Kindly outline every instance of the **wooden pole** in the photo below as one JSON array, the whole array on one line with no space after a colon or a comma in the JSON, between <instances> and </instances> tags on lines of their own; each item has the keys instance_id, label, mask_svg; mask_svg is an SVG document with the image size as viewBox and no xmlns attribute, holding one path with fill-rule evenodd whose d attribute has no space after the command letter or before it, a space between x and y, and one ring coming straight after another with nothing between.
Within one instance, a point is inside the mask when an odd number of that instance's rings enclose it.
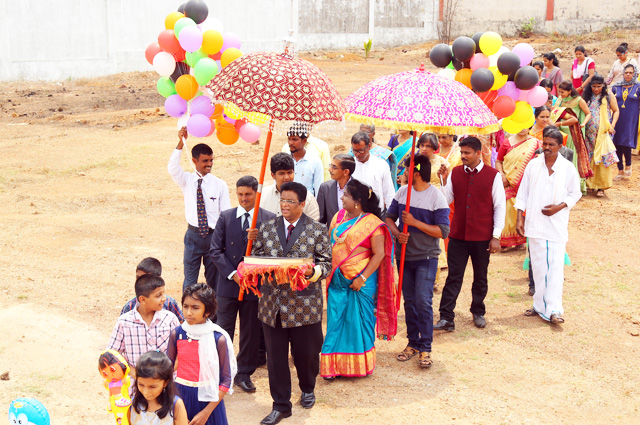
<instances>
[{"instance_id":1,"label":"wooden pole","mask_svg":"<svg viewBox=\"0 0 640 425\"><path fill-rule=\"evenodd\" d=\"M408 180L408 184L406 202L405 211L410 212L410 203L414 170L414 160L415 150L417 131L414 131L411 151L410 154L410 162L409 171L407 176ZM401 253L399 269L399 277L398 290L396 304L396 310L399 310L401 298L405 256L406 252L406 244L401 244ZM403 226L402 233L406 233L408 230L407 224L403 222Z\"/></svg>"}]
</instances>

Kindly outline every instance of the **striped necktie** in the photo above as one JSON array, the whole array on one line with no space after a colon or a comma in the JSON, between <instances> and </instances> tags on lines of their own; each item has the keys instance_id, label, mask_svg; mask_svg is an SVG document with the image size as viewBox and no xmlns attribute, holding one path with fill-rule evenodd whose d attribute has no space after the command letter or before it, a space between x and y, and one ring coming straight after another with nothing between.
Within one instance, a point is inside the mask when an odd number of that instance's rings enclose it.
<instances>
[{"instance_id":1,"label":"striped necktie","mask_svg":"<svg viewBox=\"0 0 640 425\"><path fill-rule=\"evenodd\" d=\"M291 236L292 232L294 228L294 225L289 223L288 230L286 241L288 243Z\"/></svg>"},{"instance_id":2,"label":"striped necktie","mask_svg":"<svg viewBox=\"0 0 640 425\"><path fill-rule=\"evenodd\" d=\"M244 221L242 227L243 232L243 236L245 244L249 243L248 242L248 235L247 231L249 228L250 215L247 211L244 215Z\"/></svg>"},{"instance_id":3,"label":"striped necktie","mask_svg":"<svg viewBox=\"0 0 640 425\"><path fill-rule=\"evenodd\" d=\"M198 227L198 234L203 238L207 236L209 232L209 228L207 218L203 194L201 186L203 178L198 178L197 197L197 205Z\"/></svg>"}]
</instances>

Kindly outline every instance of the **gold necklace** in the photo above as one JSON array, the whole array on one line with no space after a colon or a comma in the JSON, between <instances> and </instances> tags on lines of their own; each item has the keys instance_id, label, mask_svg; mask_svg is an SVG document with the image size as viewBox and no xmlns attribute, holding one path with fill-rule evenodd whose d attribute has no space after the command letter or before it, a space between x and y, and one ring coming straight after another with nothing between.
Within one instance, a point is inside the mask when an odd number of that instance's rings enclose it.
<instances>
[{"instance_id":1,"label":"gold necklace","mask_svg":"<svg viewBox=\"0 0 640 425\"><path fill-rule=\"evenodd\" d=\"M346 212L342 220L338 223L334 229L333 234L333 236L336 242L334 243L339 244L344 243L350 230L355 226L362 216L362 213L359 215L356 221L342 236L338 237L337 234L338 230L338 226L345 222L347 219L347 214Z\"/></svg>"}]
</instances>

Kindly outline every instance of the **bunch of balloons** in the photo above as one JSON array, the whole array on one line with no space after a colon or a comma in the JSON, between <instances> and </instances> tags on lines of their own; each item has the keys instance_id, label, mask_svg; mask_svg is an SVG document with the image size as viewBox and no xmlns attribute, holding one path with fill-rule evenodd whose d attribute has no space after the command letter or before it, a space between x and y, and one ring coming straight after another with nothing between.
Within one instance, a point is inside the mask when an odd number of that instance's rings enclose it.
<instances>
[{"instance_id":1,"label":"bunch of balloons","mask_svg":"<svg viewBox=\"0 0 640 425\"><path fill-rule=\"evenodd\" d=\"M539 77L536 69L529 65L536 54L530 44L518 43L511 51L502 45L502 37L494 32L475 33L472 37L459 37L450 45L438 44L429 52L430 60L436 66L442 69L437 74L458 81L475 91L499 119L503 118L502 128L509 133L514 134L532 126L535 120L533 108L544 105L547 101L548 95L546 89L538 85Z\"/></svg>"},{"instance_id":2,"label":"bunch of balloons","mask_svg":"<svg viewBox=\"0 0 640 425\"><path fill-rule=\"evenodd\" d=\"M246 141L252 143L260 138L260 127L243 120L230 119L225 115L221 105L214 106L209 98L204 95L200 87L205 86L215 78L219 71L241 56L241 41L235 33L222 34L214 29L203 30L202 25L208 16L208 7L203 0L190 0L178 7L178 11L169 13L165 19L165 30L161 31L156 42L149 45L145 52L145 57L160 76L157 85L158 93L165 98L165 110L171 116L179 119L179 124L186 125L189 133L196 137L207 137L217 131L218 140L226 145L234 144L240 136ZM248 125L243 132L239 130Z\"/></svg>"}]
</instances>

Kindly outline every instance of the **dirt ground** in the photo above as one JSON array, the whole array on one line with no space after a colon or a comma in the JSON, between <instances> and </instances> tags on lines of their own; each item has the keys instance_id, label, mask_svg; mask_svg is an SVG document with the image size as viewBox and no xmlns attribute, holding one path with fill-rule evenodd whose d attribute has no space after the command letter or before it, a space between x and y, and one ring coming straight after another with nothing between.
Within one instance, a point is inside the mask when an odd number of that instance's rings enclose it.
<instances>
[{"instance_id":1,"label":"dirt ground","mask_svg":"<svg viewBox=\"0 0 640 425\"><path fill-rule=\"evenodd\" d=\"M97 370L97 356L104 347L123 304L132 297L135 267L141 258L152 255L162 261L169 295L179 299L182 277L182 239L185 229L182 195L165 170L169 156L177 141L176 120L164 115L162 98L155 91L155 73L139 72L94 79L46 83L23 82L3 83L0 87L0 205L0 330L0 373L9 372L9 380L0 380L0 407L21 396L36 397L47 406L54 424L113 424L113 418L105 411L107 396ZM407 344L404 311L400 311L398 338L392 342L378 341L378 365L372 377L317 382L317 405L309 411L294 405L293 416L283 424L429 424L631 424L640 422L640 336L639 281L640 267L635 250L640 242L638 170L633 178L615 184L604 198L584 197L572 212L568 250L574 265L567 267L564 299L566 324L554 329L539 319L522 317L531 304L520 250L494 255L490 266L486 329L480 331L471 324L469 276L458 303L456 332L434 335L434 365L430 370L420 370L415 362L398 363L394 356ZM432 43L373 52L373 58L364 62L362 50L304 53L329 75L343 96L375 77L416 67L423 62ZM614 49L619 42L638 40L639 32L611 32L572 38L556 36L528 39L539 54L559 48L562 71L568 76L573 47L582 43L592 53L599 71L605 75L615 58ZM206 140L216 152L214 171L231 185L243 174L257 174L264 142L255 147L241 141L227 148L212 137ZM253 377L259 391L250 396L239 391L225 399L230 423L258 423L271 409L266 368L260 368ZM346 145L357 125L350 123L341 138L327 139L334 153ZM376 139L386 143L389 131L379 128ZM285 139L275 137L272 153L278 152ZM294 384L293 403L300 397ZM440 292L436 294L433 306L439 306ZM519 40L506 40L511 48Z\"/></svg>"}]
</instances>

